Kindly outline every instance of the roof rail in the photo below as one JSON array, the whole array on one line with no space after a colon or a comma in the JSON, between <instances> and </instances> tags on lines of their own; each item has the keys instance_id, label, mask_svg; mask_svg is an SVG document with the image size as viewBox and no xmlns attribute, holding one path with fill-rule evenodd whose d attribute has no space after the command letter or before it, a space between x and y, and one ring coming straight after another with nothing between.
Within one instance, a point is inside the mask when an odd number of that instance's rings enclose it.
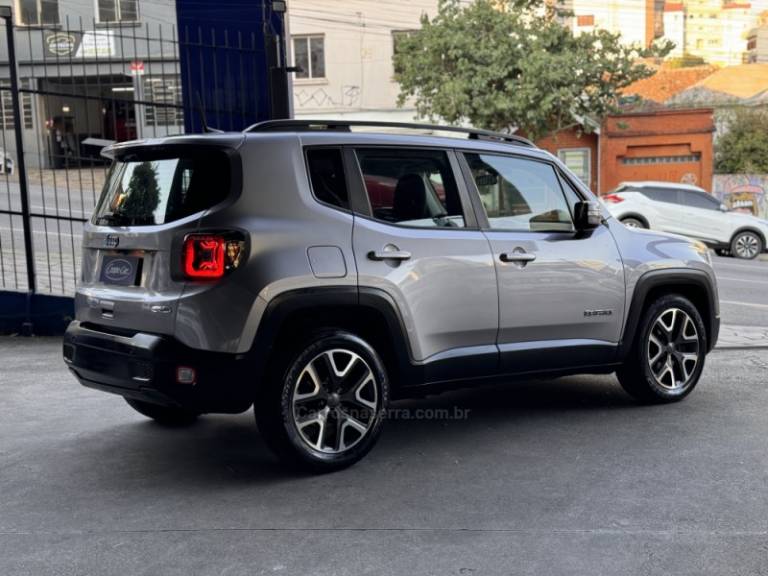
<instances>
[{"instance_id":1,"label":"roof rail","mask_svg":"<svg viewBox=\"0 0 768 576\"><path fill-rule=\"evenodd\" d=\"M352 127L398 128L403 129L451 132L467 134L469 139L495 141L531 147L536 147L534 143L523 137L511 134L507 134L480 129L428 124L380 121L344 120L316 120L282 119L263 121L252 125L245 129L244 132L308 131L336 131L351 132Z\"/></svg>"}]
</instances>

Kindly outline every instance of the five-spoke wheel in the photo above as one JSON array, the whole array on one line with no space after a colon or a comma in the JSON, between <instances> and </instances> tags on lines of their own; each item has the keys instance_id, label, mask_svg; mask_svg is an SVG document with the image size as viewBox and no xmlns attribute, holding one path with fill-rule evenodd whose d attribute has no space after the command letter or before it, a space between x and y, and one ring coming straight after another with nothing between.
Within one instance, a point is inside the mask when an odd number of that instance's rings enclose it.
<instances>
[{"instance_id":1,"label":"five-spoke wheel","mask_svg":"<svg viewBox=\"0 0 768 576\"><path fill-rule=\"evenodd\" d=\"M632 347L628 352L623 364L616 372L621 384L627 392L639 401L653 403L673 402L682 399L694 389L701 375L707 351L707 333L700 313L691 301L680 295L665 295L651 302L645 311L633 336Z\"/></svg>"},{"instance_id":2,"label":"five-spoke wheel","mask_svg":"<svg viewBox=\"0 0 768 576\"><path fill-rule=\"evenodd\" d=\"M389 394L389 386L384 364L374 349L364 340L348 332L339 330L325 330L307 336L291 355L287 353L284 360L276 362L270 374L269 381L260 386L255 405L257 421L263 436L270 448L283 460L303 468L321 472L334 470L350 465L364 456L376 442L382 427Z\"/></svg>"},{"instance_id":3,"label":"five-spoke wheel","mask_svg":"<svg viewBox=\"0 0 768 576\"><path fill-rule=\"evenodd\" d=\"M662 386L671 390L683 387L689 382L699 361L700 348L697 330L695 324L688 314L679 308L670 308L662 313L657 319L649 334L647 355L649 366L657 382Z\"/></svg>"},{"instance_id":4,"label":"five-spoke wheel","mask_svg":"<svg viewBox=\"0 0 768 576\"><path fill-rule=\"evenodd\" d=\"M293 421L302 440L315 450L330 453L341 453L353 447L365 437L374 421L379 408L379 398L376 383L376 377L370 367L360 355L349 349L338 348L322 352L307 362L296 381L292 398L292 409Z\"/></svg>"}]
</instances>

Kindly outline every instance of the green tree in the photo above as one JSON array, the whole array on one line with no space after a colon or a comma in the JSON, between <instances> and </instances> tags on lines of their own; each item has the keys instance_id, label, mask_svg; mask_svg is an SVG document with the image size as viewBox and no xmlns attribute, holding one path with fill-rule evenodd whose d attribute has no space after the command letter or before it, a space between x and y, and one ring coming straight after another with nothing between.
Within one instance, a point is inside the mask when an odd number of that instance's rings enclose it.
<instances>
[{"instance_id":1,"label":"green tree","mask_svg":"<svg viewBox=\"0 0 768 576\"><path fill-rule=\"evenodd\" d=\"M741 109L733 112L726 124L725 133L717 139L715 155L715 169L717 173L732 174L768 174L768 111L761 109Z\"/></svg>"},{"instance_id":2,"label":"green tree","mask_svg":"<svg viewBox=\"0 0 768 576\"><path fill-rule=\"evenodd\" d=\"M468 5L456 0L440 0L437 14L432 20L423 15L420 30L400 38L394 60L395 78L400 84L399 105L413 99L419 116L455 123L468 122L477 127L501 131L516 128L528 136L535 138L573 125L576 119L588 117L598 118L616 109L619 91L634 82L654 74L651 69L639 62L640 58L665 56L674 45L667 43L647 49L637 46L625 46L620 41L620 36L601 30L576 36L561 22L568 14L541 0L479 0Z\"/></svg>"},{"instance_id":3,"label":"green tree","mask_svg":"<svg viewBox=\"0 0 768 576\"><path fill-rule=\"evenodd\" d=\"M154 212L158 207L160 199L159 189L156 172L152 162L143 162L135 166L128 184L126 197L119 209L120 216L130 220L135 224L155 224Z\"/></svg>"}]
</instances>

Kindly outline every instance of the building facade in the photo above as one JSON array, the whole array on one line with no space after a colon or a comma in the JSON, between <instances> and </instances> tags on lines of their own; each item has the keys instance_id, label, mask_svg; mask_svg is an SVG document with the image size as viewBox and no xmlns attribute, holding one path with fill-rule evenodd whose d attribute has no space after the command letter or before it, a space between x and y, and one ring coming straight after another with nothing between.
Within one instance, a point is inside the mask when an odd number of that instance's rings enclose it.
<instances>
[{"instance_id":1,"label":"building facade","mask_svg":"<svg viewBox=\"0 0 768 576\"><path fill-rule=\"evenodd\" d=\"M297 118L350 119L414 121L415 111L412 106L396 107L399 88L393 77L392 57L399 38L420 27L421 14L435 15L437 11L437 0L392 0L388 2L358 1L352 9L350 4L333 0L294 0L290 3L289 22L294 63L303 70L294 74L293 85L294 114Z\"/></svg>"},{"instance_id":2,"label":"building facade","mask_svg":"<svg viewBox=\"0 0 768 576\"><path fill-rule=\"evenodd\" d=\"M747 46L744 58L745 63L768 64L768 25L763 25L752 29L748 34L747 39Z\"/></svg>"},{"instance_id":3,"label":"building facade","mask_svg":"<svg viewBox=\"0 0 768 576\"><path fill-rule=\"evenodd\" d=\"M563 7L573 13L571 20L571 25L575 33L591 32L596 29L604 29L614 33L619 33L626 44L639 44L646 47L650 45L662 32L663 1L653 0L607 0L600 2L592 0L565 0Z\"/></svg>"},{"instance_id":4,"label":"building facade","mask_svg":"<svg viewBox=\"0 0 768 576\"><path fill-rule=\"evenodd\" d=\"M98 158L98 148L90 148L83 142L89 139L115 141L177 133L183 130L183 110L161 106L137 105L136 101L181 104L181 91L175 5L172 0L92 0L1 0L0 4L11 6L14 14L16 55L21 86L30 91L21 93L23 135L28 166L56 167L67 159L88 156ZM2 89L0 101L0 126L3 149L15 157L14 129L11 91ZM7 46L4 39L0 44L0 86L9 86Z\"/></svg>"},{"instance_id":5,"label":"building facade","mask_svg":"<svg viewBox=\"0 0 768 576\"><path fill-rule=\"evenodd\" d=\"M676 44L672 56L693 55L703 58L707 63L723 66L736 65L742 63L747 46L748 31L755 26L758 21L762 5L748 2L736 2L720 0L681 0L674 2L666 2L664 6L664 37Z\"/></svg>"}]
</instances>

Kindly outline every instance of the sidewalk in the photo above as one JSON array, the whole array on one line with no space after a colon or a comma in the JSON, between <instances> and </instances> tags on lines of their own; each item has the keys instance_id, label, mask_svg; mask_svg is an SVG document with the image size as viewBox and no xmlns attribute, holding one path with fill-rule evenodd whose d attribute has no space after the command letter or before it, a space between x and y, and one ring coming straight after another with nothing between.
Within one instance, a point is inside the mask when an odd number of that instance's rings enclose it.
<instances>
[{"instance_id":1,"label":"sidewalk","mask_svg":"<svg viewBox=\"0 0 768 576\"><path fill-rule=\"evenodd\" d=\"M721 328L718 341L716 348L721 349L765 348L768 348L768 327L741 326L731 325L723 325Z\"/></svg>"}]
</instances>

